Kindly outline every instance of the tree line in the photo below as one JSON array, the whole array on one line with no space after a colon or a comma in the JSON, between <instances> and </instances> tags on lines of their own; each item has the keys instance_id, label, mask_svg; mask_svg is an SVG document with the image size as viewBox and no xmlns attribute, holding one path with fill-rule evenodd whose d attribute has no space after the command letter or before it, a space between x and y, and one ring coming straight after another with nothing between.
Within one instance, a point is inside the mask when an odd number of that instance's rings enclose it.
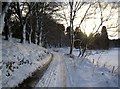
<instances>
[{"instance_id":1,"label":"tree line","mask_svg":"<svg viewBox=\"0 0 120 89\"><path fill-rule=\"evenodd\" d=\"M83 53L85 52L86 48L91 49L108 49L109 47L109 42L107 30L105 26L103 26L100 33L98 32L94 33L96 34L91 33L88 38L87 35L83 32L81 31L80 27L76 27L75 31L73 28L73 24L74 20L73 19L75 16L72 11L73 3L71 2L69 3L71 8L71 11L70 16L71 14L70 26L69 26L65 29L64 25L57 22L57 20L53 18L53 16L58 10L59 12L58 3L52 2L13 2L7 3L3 2L3 12L6 6L7 7L6 14L5 12L4 24L3 35L4 35L6 40L11 40L12 37L18 38L20 39L20 43L24 43L27 42L31 44L31 42L33 43L47 48L48 47L63 47L68 46L72 49L71 50L70 54L72 53L73 47L77 48L82 49ZM80 21L80 25L82 23L85 18L86 14L86 12L84 18ZM81 8L81 6L85 3L82 3L79 7L75 7L77 8L74 10ZM77 6L79 5L79 2L78 4ZM90 8L89 6L88 9ZM91 4L90 5L91 7Z\"/></svg>"},{"instance_id":2,"label":"tree line","mask_svg":"<svg viewBox=\"0 0 120 89\"><path fill-rule=\"evenodd\" d=\"M29 43L33 42L34 43L39 45L45 47L49 46L50 48L51 46L58 47L64 46L67 45L63 42L65 42L65 35L64 33L65 29L64 25L59 23L55 20L53 19L52 14L57 10L56 8L57 6L55 2L48 2L50 3L44 2L21 2L23 3L17 2L13 2L9 3L1 3L3 4L3 8L4 10L5 6L8 6L8 10L7 8L4 19L4 24L3 35L5 36L5 40L11 40L11 37L19 38L20 39L20 43L25 43L27 41Z\"/></svg>"},{"instance_id":3,"label":"tree line","mask_svg":"<svg viewBox=\"0 0 120 89\"><path fill-rule=\"evenodd\" d=\"M101 33L98 32L94 34L92 33L87 37L86 33L83 33L79 27L76 27L75 31L74 29L74 43L73 44L76 49L80 49L80 52L79 57L80 55L83 56L87 48L88 49L109 49L109 40L107 30L105 26L103 26L101 30ZM70 39L70 27L67 27L66 33L67 32L66 36L68 37L68 41L67 39L68 42L67 42L69 45L69 47L71 43L70 42L71 42Z\"/></svg>"}]
</instances>

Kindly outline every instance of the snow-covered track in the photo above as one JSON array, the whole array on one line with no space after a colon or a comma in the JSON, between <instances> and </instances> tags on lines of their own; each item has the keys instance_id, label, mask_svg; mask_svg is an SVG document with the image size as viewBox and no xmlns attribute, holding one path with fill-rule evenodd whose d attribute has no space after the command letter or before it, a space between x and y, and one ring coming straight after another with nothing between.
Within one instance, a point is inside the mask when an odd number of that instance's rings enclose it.
<instances>
[{"instance_id":1,"label":"snow-covered track","mask_svg":"<svg viewBox=\"0 0 120 89\"><path fill-rule=\"evenodd\" d=\"M62 57L57 53L53 52L53 60L50 65L46 72L39 82L36 86L37 87L62 87L60 86L65 87L66 87L66 74L65 70L66 72L64 62Z\"/></svg>"},{"instance_id":2,"label":"snow-covered track","mask_svg":"<svg viewBox=\"0 0 120 89\"><path fill-rule=\"evenodd\" d=\"M50 65L48 69L47 70L47 71L44 76L43 76L39 82L39 87L48 87L51 81L53 75L56 69L57 64L56 66L56 60L53 59L53 60ZM53 57L54 57L54 56L53 55ZM37 85L37 87L38 87L38 86Z\"/></svg>"}]
</instances>

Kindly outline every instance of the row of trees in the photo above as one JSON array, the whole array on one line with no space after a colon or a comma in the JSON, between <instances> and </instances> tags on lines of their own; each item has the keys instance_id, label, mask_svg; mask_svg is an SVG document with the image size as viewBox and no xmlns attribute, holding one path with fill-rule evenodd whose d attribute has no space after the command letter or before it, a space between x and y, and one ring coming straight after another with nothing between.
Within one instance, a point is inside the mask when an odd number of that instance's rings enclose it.
<instances>
[{"instance_id":1,"label":"row of trees","mask_svg":"<svg viewBox=\"0 0 120 89\"><path fill-rule=\"evenodd\" d=\"M109 40L107 30L105 26L103 26L101 30L101 33L97 33L93 35L94 34L90 34L90 35L88 39L89 39L88 48L91 49L108 49L109 47Z\"/></svg>"},{"instance_id":2,"label":"row of trees","mask_svg":"<svg viewBox=\"0 0 120 89\"><path fill-rule=\"evenodd\" d=\"M112 17L113 18L115 14L116 13L117 13L116 7L117 9L117 3L105 3L100 1L90 2L85 2L81 0L80 1L78 0L69 0L69 2L66 2L61 4L60 9L64 12L61 14L60 15L58 11L58 14L55 16L61 16L59 17L63 19L62 20L66 21L66 25L69 26L70 30L70 53L71 55L73 50L74 44L74 35L75 37L74 32L73 27L74 29L76 18L78 23L77 25L80 29L81 26L83 28L85 28L81 30L85 30L87 25L87 27L91 25L84 24L84 27L83 27L83 23L85 23L87 21L92 19L92 23L90 22L88 23L91 23L92 28L90 27L92 31L93 29L91 36L92 34L92 38L91 39L97 34L99 34L99 32L102 26L106 25L107 27L107 29L114 28L116 28L114 32L115 33L119 32L118 31L117 26L118 28L119 24L117 24L117 19L116 22L113 24L114 23L110 22ZM91 44L96 43L91 41ZM67 13L66 7L69 11ZM105 13L107 12L108 14ZM79 19L79 23L78 21ZM95 48L97 48L96 46ZM109 24L106 24L107 23ZM95 26L92 26L93 25Z\"/></svg>"},{"instance_id":3,"label":"row of trees","mask_svg":"<svg viewBox=\"0 0 120 89\"><path fill-rule=\"evenodd\" d=\"M105 26L103 26L101 30L101 33L96 32L98 33L94 34L91 33L88 38L87 35L81 31L82 30L78 27L77 26L74 32L74 43L73 44L76 49L80 49L80 52L79 57L80 55L83 56L87 48L88 49L108 49L109 47L109 40L107 30ZM66 36L67 36L69 40L68 41L70 47L70 27L67 27L66 33L67 32Z\"/></svg>"},{"instance_id":4,"label":"row of trees","mask_svg":"<svg viewBox=\"0 0 120 89\"><path fill-rule=\"evenodd\" d=\"M111 17L112 16L111 13L106 17L104 17L103 13L107 7L110 7L110 12L111 12L116 9L116 4L101 3L96 1L97 2L90 3L79 1L75 2L74 0L70 1L65 3L57 2L15 2L3 3L3 12L6 11L4 22L5 23L4 26L3 34L5 35L6 39L7 40L11 40L11 37L15 37L20 38L20 42L23 43L25 43L27 39L30 44L32 42L41 46L47 47L54 46L60 47L63 46L70 46L70 54L72 54L73 47L80 48L80 47L84 49L83 52L86 48L86 46L89 48L94 48L94 49L98 48L105 49L107 48L105 44L104 48L102 43L101 45L101 41L105 40L106 43L108 39L108 36L105 25L104 27L103 24L103 23L108 21ZM94 15L98 14L96 13L100 13L100 24L94 27L92 32L88 38L87 35L79 29L81 27L82 23L91 18L94 18L93 14ZM80 22L78 26L79 27L74 30L74 23L77 15L79 11L83 9L83 7L86 7L87 8L81 19L79 19ZM67 34L65 34L65 27L61 24L57 23L61 20L65 20L69 27L66 29ZM69 17L67 17L67 15L63 9L64 9L64 6L69 6L68 11ZM98 33L99 29L103 26L101 33ZM116 26L110 25L110 27L114 28L118 26L117 24ZM57 12L60 12L58 15ZM56 14L57 16L57 17L55 16ZM108 42L107 45L108 47ZM62 12L63 10L63 14Z\"/></svg>"},{"instance_id":5,"label":"row of trees","mask_svg":"<svg viewBox=\"0 0 120 89\"><path fill-rule=\"evenodd\" d=\"M41 46L47 47L47 46L51 47L52 46L59 46L59 47L67 45L64 43L65 39L65 33L64 35L65 27L61 24L57 23L52 17L52 15L57 9L58 11L57 6L55 2L22 2L23 3L17 2L12 2L10 3L3 3L3 8L5 8L5 5L9 7L8 8L5 15L4 22L5 23L4 26L3 35L5 35L5 39L7 40L11 40L11 37L14 37L19 38L21 43L25 43L26 41L26 40L30 43L32 42Z\"/></svg>"}]
</instances>

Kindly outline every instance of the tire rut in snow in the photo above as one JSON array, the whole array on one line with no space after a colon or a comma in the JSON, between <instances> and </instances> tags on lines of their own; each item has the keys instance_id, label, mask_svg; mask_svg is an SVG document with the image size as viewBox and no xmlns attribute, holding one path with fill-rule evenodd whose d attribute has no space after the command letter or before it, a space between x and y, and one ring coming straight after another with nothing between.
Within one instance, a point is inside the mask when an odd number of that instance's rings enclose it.
<instances>
[{"instance_id":1,"label":"tire rut in snow","mask_svg":"<svg viewBox=\"0 0 120 89\"><path fill-rule=\"evenodd\" d=\"M63 60L61 56L61 55L54 53L53 56L53 60L50 65L46 72L39 82L36 87L66 87L67 85L66 80L65 65Z\"/></svg>"},{"instance_id":2,"label":"tire rut in snow","mask_svg":"<svg viewBox=\"0 0 120 89\"><path fill-rule=\"evenodd\" d=\"M44 65L43 66L42 68L38 68L32 75L33 76L31 76L26 79L20 84L19 83L18 87L13 88L16 89L27 89L25 88L33 89L35 86L39 81L41 79L45 72L48 68L53 59L53 54L51 54L51 58L49 62Z\"/></svg>"},{"instance_id":3,"label":"tire rut in snow","mask_svg":"<svg viewBox=\"0 0 120 89\"><path fill-rule=\"evenodd\" d=\"M56 60L53 60L48 69L46 70L48 70L45 74L41 79L38 84L37 87L49 87L49 85L51 81L51 80L53 77L54 73L56 69L57 64L56 63L57 61ZM54 59L54 55L53 54L53 59Z\"/></svg>"}]
</instances>

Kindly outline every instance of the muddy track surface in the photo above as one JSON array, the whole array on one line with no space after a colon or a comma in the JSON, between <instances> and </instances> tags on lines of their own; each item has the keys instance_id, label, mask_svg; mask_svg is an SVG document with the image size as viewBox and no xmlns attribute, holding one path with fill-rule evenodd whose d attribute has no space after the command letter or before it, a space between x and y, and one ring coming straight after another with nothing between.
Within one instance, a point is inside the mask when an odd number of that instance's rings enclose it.
<instances>
[{"instance_id":1,"label":"muddy track surface","mask_svg":"<svg viewBox=\"0 0 120 89\"><path fill-rule=\"evenodd\" d=\"M12 89L33 89L35 86L39 81L42 77L48 68L53 59L53 54L51 54L51 58L50 61L47 61L49 62L44 65L43 66L42 68L38 68L32 75L33 76L31 76L26 79L20 84L18 85L19 86Z\"/></svg>"}]
</instances>

